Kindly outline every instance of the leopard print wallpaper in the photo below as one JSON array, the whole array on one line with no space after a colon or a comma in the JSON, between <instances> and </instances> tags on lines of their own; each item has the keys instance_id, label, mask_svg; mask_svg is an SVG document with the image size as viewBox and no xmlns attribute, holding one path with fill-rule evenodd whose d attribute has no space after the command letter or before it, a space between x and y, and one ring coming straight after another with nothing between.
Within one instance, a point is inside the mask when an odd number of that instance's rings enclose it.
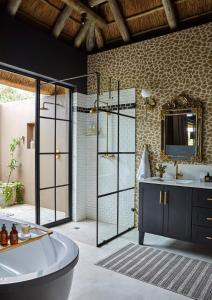
<instances>
[{"instance_id":1,"label":"leopard print wallpaper","mask_svg":"<svg viewBox=\"0 0 212 300\"><path fill-rule=\"evenodd\" d=\"M180 31L156 38L125 46L111 50L91 55L88 58L88 73L99 71L101 75L101 91L107 91L109 77L112 77L113 84L112 88L116 88L117 80L120 80L121 89L136 87L136 168L138 168L139 163L144 144L149 145L152 172L154 173L156 163L160 162L160 111L163 104L183 92L194 99L198 99L203 102L204 113L203 132L203 164L212 163L212 22L207 24ZM142 87L150 88L157 103L156 108L148 112L148 117L146 121L145 117L145 109L144 102L140 94ZM88 93L95 92L95 82L90 79L88 82Z\"/></svg>"}]
</instances>

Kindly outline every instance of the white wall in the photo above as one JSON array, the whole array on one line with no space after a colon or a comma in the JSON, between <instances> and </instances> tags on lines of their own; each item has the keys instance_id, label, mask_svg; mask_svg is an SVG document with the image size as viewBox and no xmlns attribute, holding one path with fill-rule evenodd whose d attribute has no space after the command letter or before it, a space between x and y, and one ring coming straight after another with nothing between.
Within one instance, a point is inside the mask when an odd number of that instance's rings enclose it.
<instances>
[{"instance_id":1,"label":"white wall","mask_svg":"<svg viewBox=\"0 0 212 300\"><path fill-rule=\"evenodd\" d=\"M8 173L9 149L9 145L13 138L24 136L25 138L25 143L18 148L16 152L17 158L20 163L20 165L16 171L12 175L11 181L19 180L23 182L25 186L25 200L27 203L34 204L35 200L35 171L35 153L34 149L27 149L26 143L27 129L27 123L34 123L35 119L35 101L31 100L27 100L25 101L21 101L4 103L0 104L0 138L1 142L0 147L0 159L1 181L6 181L8 177Z\"/></svg>"}]
</instances>

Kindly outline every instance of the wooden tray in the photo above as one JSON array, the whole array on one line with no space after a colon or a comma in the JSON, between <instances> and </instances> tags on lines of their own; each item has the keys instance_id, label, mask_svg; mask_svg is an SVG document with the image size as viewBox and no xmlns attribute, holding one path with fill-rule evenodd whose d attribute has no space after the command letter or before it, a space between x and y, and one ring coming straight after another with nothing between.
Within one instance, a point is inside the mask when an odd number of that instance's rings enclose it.
<instances>
[{"instance_id":1,"label":"wooden tray","mask_svg":"<svg viewBox=\"0 0 212 300\"><path fill-rule=\"evenodd\" d=\"M10 245L9 241L7 246L1 246L0 244L0 254L4 252L8 251L21 246L31 243L40 239L47 235L51 235L53 232L53 231L46 229L34 227L32 227L30 232L31 236L28 238L22 238L20 234L19 233L18 244L14 245Z\"/></svg>"}]
</instances>

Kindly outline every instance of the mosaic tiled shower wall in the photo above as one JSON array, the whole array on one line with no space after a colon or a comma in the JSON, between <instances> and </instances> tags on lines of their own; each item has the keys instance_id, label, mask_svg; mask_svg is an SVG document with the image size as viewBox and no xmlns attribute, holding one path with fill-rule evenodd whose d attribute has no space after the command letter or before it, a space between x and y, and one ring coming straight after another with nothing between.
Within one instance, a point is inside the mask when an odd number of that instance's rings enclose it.
<instances>
[{"instance_id":1,"label":"mosaic tiled shower wall","mask_svg":"<svg viewBox=\"0 0 212 300\"><path fill-rule=\"evenodd\" d=\"M137 169L144 144L148 144L151 154L151 165L154 173L156 163L160 162L160 112L162 104L170 100L182 92L186 92L189 96L202 101L204 105L204 119L203 130L204 136L203 147L204 163L212 163L212 58L212 23L195 27L138 43L129 45L92 55L88 56L88 73L97 72L101 72L101 87L102 91L108 91L108 79L112 76L113 82L120 80L121 89L130 88L136 88L136 163ZM150 88L157 103L156 108L148 113L148 119L145 121L145 110L144 103L140 95L142 87ZM91 94L95 87L94 81L88 80L88 90Z\"/></svg>"}]
</instances>

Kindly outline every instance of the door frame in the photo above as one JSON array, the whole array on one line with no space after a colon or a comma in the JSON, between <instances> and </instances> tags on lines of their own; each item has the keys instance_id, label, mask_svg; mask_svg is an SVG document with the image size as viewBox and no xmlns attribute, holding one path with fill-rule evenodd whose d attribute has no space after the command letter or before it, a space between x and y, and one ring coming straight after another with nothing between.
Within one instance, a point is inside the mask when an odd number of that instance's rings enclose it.
<instances>
[{"instance_id":1,"label":"door frame","mask_svg":"<svg viewBox=\"0 0 212 300\"><path fill-rule=\"evenodd\" d=\"M0 69L13 73L25 76L31 78L35 80L35 223L40 224L40 198L39 194L40 190L39 186L40 178L40 162L39 155L40 143L39 139L40 135L40 122L37 122L40 114L40 96L39 92L40 88L40 81L44 81L50 83L59 85L69 89L70 93L69 117L70 119L69 126L69 154L70 152L69 159L69 217L47 224L43 224L47 227L51 227L63 224L72 221L72 205L73 207L72 198L72 169L73 161L72 148L73 126L73 93L76 87L76 85L69 83L49 77L38 74L13 66L5 64L0 62Z\"/></svg>"},{"instance_id":2,"label":"door frame","mask_svg":"<svg viewBox=\"0 0 212 300\"><path fill-rule=\"evenodd\" d=\"M131 151L126 152L124 151L120 151L120 116L126 118L135 120L135 127L136 125L136 116L129 115L120 113L120 81L118 81L117 92L117 112L110 111L111 114L117 116L117 151L113 152L105 152L99 151L99 134L97 134L97 160L96 161L97 168L96 199L96 247L100 247L119 237L135 228L135 219L133 225L123 231L119 232L119 222L120 224L119 217L120 212L119 197L120 193L125 191L134 190L134 196L135 194L136 178L134 174L134 186L129 187L124 189L120 189L119 179L120 177L120 155L124 154L128 155L132 155L136 156L135 150L131 152ZM100 242L99 239L99 199L106 197L111 195L116 195L117 210L116 213L116 234L115 234L109 238L104 240ZM117 180L116 187L117 187L116 191L111 192L103 194L99 194L99 157L105 154L110 154L117 155ZM97 74L97 133L98 133L100 129L99 122L100 122L99 113L103 112L107 113L107 110L103 109L99 106L100 98L100 74ZM134 160L136 159L134 156ZM136 130L135 133L136 136Z\"/></svg>"}]
</instances>

